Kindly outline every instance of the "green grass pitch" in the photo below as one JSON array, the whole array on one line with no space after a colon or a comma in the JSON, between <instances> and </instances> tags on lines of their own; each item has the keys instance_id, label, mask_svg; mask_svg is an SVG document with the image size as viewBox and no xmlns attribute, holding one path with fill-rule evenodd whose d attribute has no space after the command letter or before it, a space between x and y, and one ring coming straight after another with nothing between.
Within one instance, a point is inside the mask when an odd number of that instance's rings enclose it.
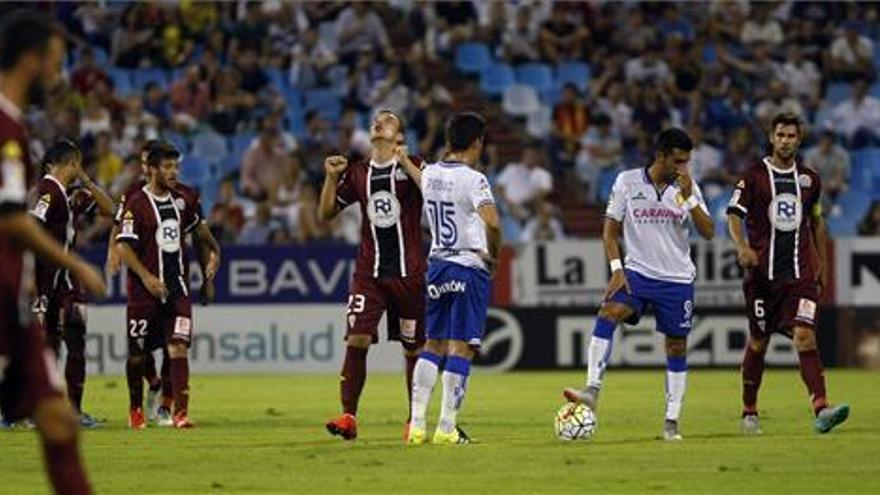
<instances>
[{"instance_id":1,"label":"green grass pitch","mask_svg":"<svg viewBox=\"0 0 880 495\"><path fill-rule=\"evenodd\" d=\"M553 436L552 417L562 402L561 388L582 383L583 372L474 373L460 422L480 443L467 446L404 446L401 441L405 409L403 375L370 375L360 409L360 438L351 444L327 435L322 424L338 411L337 377L324 375L259 376L194 376L190 414L200 427L189 432L151 427L144 431L126 430L127 394L124 379L117 377L92 378L87 385L87 410L110 421L103 429L83 432L82 442L89 475L98 493L439 493L798 493L875 493L880 483L880 398L877 371L831 370L826 374L832 401L848 401L853 408L850 420L828 436L814 435L805 392L796 370L773 370L766 375L760 401L764 433L760 438L739 436L740 386L736 370L692 370L682 420L683 442L668 444L657 439L662 427L664 371L660 370L626 371L611 369L606 377L596 437L586 442L560 442ZM48 488L33 431L0 432L0 494L46 493ZM435 425L440 389L436 389L428 427Z\"/></svg>"}]
</instances>

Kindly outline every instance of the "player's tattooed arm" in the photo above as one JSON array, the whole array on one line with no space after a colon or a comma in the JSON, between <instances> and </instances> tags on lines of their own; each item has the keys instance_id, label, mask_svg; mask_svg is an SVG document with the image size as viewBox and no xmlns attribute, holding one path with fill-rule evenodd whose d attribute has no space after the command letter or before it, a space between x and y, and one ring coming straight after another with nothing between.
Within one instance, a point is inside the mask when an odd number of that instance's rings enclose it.
<instances>
[{"instance_id":1,"label":"player's tattooed arm","mask_svg":"<svg viewBox=\"0 0 880 495\"><path fill-rule=\"evenodd\" d=\"M344 156L334 155L326 158L324 162L325 176L319 201L318 215L320 220L325 221L332 220L340 210L337 200L337 192L339 180L349 164L347 160Z\"/></svg>"},{"instance_id":2,"label":"player's tattooed arm","mask_svg":"<svg viewBox=\"0 0 880 495\"><path fill-rule=\"evenodd\" d=\"M80 163L78 167L78 178L80 182L89 192L92 196L98 208L103 215L110 217L114 216L116 208L111 197L101 188L96 184L82 167Z\"/></svg>"},{"instance_id":3,"label":"player's tattooed arm","mask_svg":"<svg viewBox=\"0 0 880 495\"><path fill-rule=\"evenodd\" d=\"M828 241L829 237L826 223L820 209L813 215L812 222L812 226L819 258L819 270L817 274L817 281L820 287L820 291L823 291L827 285L827 279L829 270L828 247Z\"/></svg>"},{"instance_id":4,"label":"player's tattooed arm","mask_svg":"<svg viewBox=\"0 0 880 495\"><path fill-rule=\"evenodd\" d=\"M131 247L124 241L118 241L116 249L121 259L140 279L146 288L155 298L164 300L168 293L167 289L162 281L148 270Z\"/></svg>"},{"instance_id":5,"label":"player's tattooed arm","mask_svg":"<svg viewBox=\"0 0 880 495\"><path fill-rule=\"evenodd\" d=\"M728 229L731 237L736 247L739 264L747 270L758 265L758 258L757 254L750 246L745 236L743 226L743 219L739 216L735 214L728 214Z\"/></svg>"},{"instance_id":6,"label":"player's tattooed arm","mask_svg":"<svg viewBox=\"0 0 880 495\"><path fill-rule=\"evenodd\" d=\"M395 156L398 162L403 165L406 172L419 188L420 190L422 187L422 183L421 179L423 170L410 159L407 147L405 144L396 146L395 151Z\"/></svg>"},{"instance_id":7,"label":"player's tattooed arm","mask_svg":"<svg viewBox=\"0 0 880 495\"><path fill-rule=\"evenodd\" d=\"M619 240L622 235L622 223L618 221L606 216L603 228L603 243L607 257L610 263L616 260L619 264L622 257ZM630 294L631 289L622 266L620 268L614 269L603 299L608 299L623 287Z\"/></svg>"}]
</instances>

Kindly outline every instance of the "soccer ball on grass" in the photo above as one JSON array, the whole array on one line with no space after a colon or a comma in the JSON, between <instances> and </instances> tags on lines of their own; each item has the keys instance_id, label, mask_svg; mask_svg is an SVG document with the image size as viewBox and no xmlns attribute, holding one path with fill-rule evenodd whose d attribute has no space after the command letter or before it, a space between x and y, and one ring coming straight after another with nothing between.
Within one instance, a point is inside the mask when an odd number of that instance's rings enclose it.
<instances>
[{"instance_id":1,"label":"soccer ball on grass","mask_svg":"<svg viewBox=\"0 0 880 495\"><path fill-rule=\"evenodd\" d=\"M557 437L561 440L568 441L589 439L595 432L597 425L597 421L593 412L585 404L567 403L560 408L555 417L555 429Z\"/></svg>"}]
</instances>

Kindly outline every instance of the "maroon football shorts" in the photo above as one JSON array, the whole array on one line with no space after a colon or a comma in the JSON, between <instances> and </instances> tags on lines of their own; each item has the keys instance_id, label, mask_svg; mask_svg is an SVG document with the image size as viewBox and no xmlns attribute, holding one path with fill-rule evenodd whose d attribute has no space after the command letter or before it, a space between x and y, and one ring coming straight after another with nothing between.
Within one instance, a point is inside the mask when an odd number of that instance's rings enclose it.
<instances>
[{"instance_id":1,"label":"maroon football shorts","mask_svg":"<svg viewBox=\"0 0 880 495\"><path fill-rule=\"evenodd\" d=\"M781 333L791 338L794 326L802 326L815 330L818 313L819 290L816 282L806 280L770 281L762 277L747 277L743 285L746 302L750 333L753 338L764 338L773 333Z\"/></svg>"},{"instance_id":2,"label":"maroon football shorts","mask_svg":"<svg viewBox=\"0 0 880 495\"><path fill-rule=\"evenodd\" d=\"M75 290L54 293L49 296L42 296L34 306L34 312L42 315L45 330L50 336L61 337L66 325L86 326L86 312L85 301L81 294Z\"/></svg>"},{"instance_id":3,"label":"maroon football shorts","mask_svg":"<svg viewBox=\"0 0 880 495\"><path fill-rule=\"evenodd\" d=\"M351 285L347 313L347 335L371 335L374 343L378 341L378 324L383 314L387 311L387 340L400 341L405 347L414 349L423 346L425 339L424 317L425 311L425 280L422 274L404 277L384 278L379 279L355 274Z\"/></svg>"},{"instance_id":4,"label":"maroon football shorts","mask_svg":"<svg viewBox=\"0 0 880 495\"><path fill-rule=\"evenodd\" d=\"M19 307L15 298L7 298L0 292L0 408L6 420L16 420L30 416L38 403L50 398L63 397L64 379L57 369L53 351L46 346L43 328L30 313L30 308ZM26 311L24 318L19 318L21 311Z\"/></svg>"},{"instance_id":5,"label":"maroon football shorts","mask_svg":"<svg viewBox=\"0 0 880 495\"><path fill-rule=\"evenodd\" d=\"M151 351L171 343L181 343L189 347L192 340L192 307L189 297L181 297L174 301L165 303L153 302L130 303L127 307L127 319L126 328L130 350L134 346L145 351Z\"/></svg>"}]
</instances>

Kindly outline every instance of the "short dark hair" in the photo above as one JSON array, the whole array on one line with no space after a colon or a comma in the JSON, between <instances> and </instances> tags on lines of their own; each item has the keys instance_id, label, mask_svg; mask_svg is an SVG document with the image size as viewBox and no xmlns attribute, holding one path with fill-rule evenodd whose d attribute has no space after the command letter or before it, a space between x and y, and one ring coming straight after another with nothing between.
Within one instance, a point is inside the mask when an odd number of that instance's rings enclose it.
<instances>
[{"instance_id":1,"label":"short dark hair","mask_svg":"<svg viewBox=\"0 0 880 495\"><path fill-rule=\"evenodd\" d=\"M796 127L799 134L802 132L803 123L799 116L793 113L787 112L778 114L772 119L770 130L771 134L775 130L778 125L782 125L787 126L792 125Z\"/></svg>"},{"instance_id":2,"label":"short dark hair","mask_svg":"<svg viewBox=\"0 0 880 495\"><path fill-rule=\"evenodd\" d=\"M486 132L486 120L480 115L473 112L462 112L454 115L447 123L445 133L445 137L447 145L450 151L454 152L463 151L470 147L475 141L485 138Z\"/></svg>"},{"instance_id":3,"label":"short dark hair","mask_svg":"<svg viewBox=\"0 0 880 495\"><path fill-rule=\"evenodd\" d=\"M57 26L46 16L39 12L31 10L17 10L5 16L0 27L0 71L5 71L14 67L24 55L35 50L43 54L47 51L50 38L61 33Z\"/></svg>"},{"instance_id":4,"label":"short dark hair","mask_svg":"<svg viewBox=\"0 0 880 495\"><path fill-rule=\"evenodd\" d=\"M164 141L161 141L149 150L148 149L147 162L148 167L157 167L164 161L170 159L176 160L180 159L181 155L180 151L172 144Z\"/></svg>"},{"instance_id":5,"label":"short dark hair","mask_svg":"<svg viewBox=\"0 0 880 495\"><path fill-rule=\"evenodd\" d=\"M655 151L667 154L671 152L675 149L679 149L685 151L691 151L693 148L693 142L688 134L683 130L679 128L667 128L660 132L656 138L655 147Z\"/></svg>"},{"instance_id":6,"label":"short dark hair","mask_svg":"<svg viewBox=\"0 0 880 495\"><path fill-rule=\"evenodd\" d=\"M59 139L50 145L46 151L41 162L41 167L43 174L48 173L49 169L54 166L66 163L72 159L83 156L80 149L74 142L68 139Z\"/></svg>"},{"instance_id":7,"label":"short dark hair","mask_svg":"<svg viewBox=\"0 0 880 495\"><path fill-rule=\"evenodd\" d=\"M143 143L141 149L141 153L148 153L163 143L160 139L149 139Z\"/></svg>"}]
</instances>

